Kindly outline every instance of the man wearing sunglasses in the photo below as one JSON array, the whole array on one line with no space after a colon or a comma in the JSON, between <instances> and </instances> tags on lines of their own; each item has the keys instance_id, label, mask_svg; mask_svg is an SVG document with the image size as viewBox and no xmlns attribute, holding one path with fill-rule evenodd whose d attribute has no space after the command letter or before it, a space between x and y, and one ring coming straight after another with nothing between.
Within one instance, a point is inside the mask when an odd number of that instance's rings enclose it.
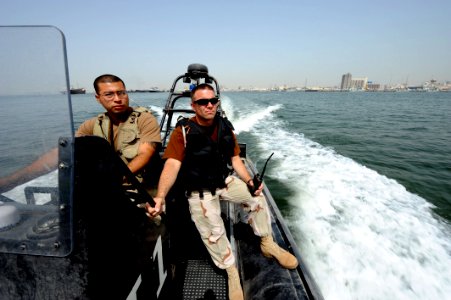
<instances>
[{"instance_id":1,"label":"man wearing sunglasses","mask_svg":"<svg viewBox=\"0 0 451 300\"><path fill-rule=\"evenodd\" d=\"M242 204L249 209L249 221L255 234L261 237L261 251L267 257L274 257L284 267L290 269L296 268L298 264L297 259L291 254L278 246L273 240L269 213L266 200L262 193L263 184L251 195L247 185L253 186L252 179L239 155L240 151L231 123L217 114L219 102L213 87L207 84L200 84L191 91L191 105L195 113L193 118L181 120L172 134L164 155L166 161L159 181L157 194L154 200L156 204L154 208L147 206L148 215L154 217L158 215L169 191L174 184L178 175L188 197L189 206L192 218L211 257L216 266L227 271L229 287L229 299L244 299L238 272L235 266L235 259L220 214L221 213L219 200L226 200ZM233 169L238 176L231 175Z\"/></svg>"}]
</instances>

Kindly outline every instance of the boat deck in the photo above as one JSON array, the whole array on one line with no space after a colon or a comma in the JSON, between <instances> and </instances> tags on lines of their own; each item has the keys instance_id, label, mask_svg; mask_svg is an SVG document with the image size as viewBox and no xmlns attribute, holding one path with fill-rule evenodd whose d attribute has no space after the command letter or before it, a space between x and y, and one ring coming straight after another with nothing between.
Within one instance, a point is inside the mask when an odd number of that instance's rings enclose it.
<instances>
[{"instance_id":1,"label":"boat deck","mask_svg":"<svg viewBox=\"0 0 451 300\"><path fill-rule=\"evenodd\" d=\"M224 273L213 267L209 261L205 259L206 260L189 260L187 263L183 287L183 299L188 300L209 299L228 300L227 281Z\"/></svg>"}]
</instances>

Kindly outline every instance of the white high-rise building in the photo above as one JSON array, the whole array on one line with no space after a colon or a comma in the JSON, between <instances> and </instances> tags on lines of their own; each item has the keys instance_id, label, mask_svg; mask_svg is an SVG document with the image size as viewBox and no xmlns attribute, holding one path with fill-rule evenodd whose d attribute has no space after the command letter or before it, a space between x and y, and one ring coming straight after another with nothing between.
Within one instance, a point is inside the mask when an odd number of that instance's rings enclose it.
<instances>
[{"instance_id":1,"label":"white high-rise building","mask_svg":"<svg viewBox=\"0 0 451 300\"><path fill-rule=\"evenodd\" d=\"M356 90L365 90L367 89L368 79L367 77L363 78L356 78L352 79L351 88L351 89Z\"/></svg>"},{"instance_id":2,"label":"white high-rise building","mask_svg":"<svg viewBox=\"0 0 451 300\"><path fill-rule=\"evenodd\" d=\"M343 75L342 74L341 90L365 90L367 89L368 79L367 77L363 78L355 78L353 79L351 73L347 73Z\"/></svg>"}]
</instances>

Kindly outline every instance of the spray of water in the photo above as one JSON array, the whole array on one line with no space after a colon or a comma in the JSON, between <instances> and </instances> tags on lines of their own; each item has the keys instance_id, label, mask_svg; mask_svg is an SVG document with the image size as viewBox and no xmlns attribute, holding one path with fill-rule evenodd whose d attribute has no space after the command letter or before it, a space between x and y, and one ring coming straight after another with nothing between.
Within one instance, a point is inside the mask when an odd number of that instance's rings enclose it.
<instances>
[{"instance_id":1,"label":"spray of water","mask_svg":"<svg viewBox=\"0 0 451 300\"><path fill-rule=\"evenodd\" d=\"M237 132L250 131L260 140L258 147L265 153L275 151L274 160L278 165L277 170L267 175L286 183L294 192L289 204L294 208L286 218L296 237L299 246L326 299L447 299L451 292L451 227L432 212L432 206L422 198L409 192L399 183L338 154L332 149L325 147L306 138L302 135L286 131L284 124L274 114L281 106L275 105L253 110L252 116L240 115L240 108L235 108L233 123ZM244 113L248 108L241 108Z\"/></svg>"}]
</instances>

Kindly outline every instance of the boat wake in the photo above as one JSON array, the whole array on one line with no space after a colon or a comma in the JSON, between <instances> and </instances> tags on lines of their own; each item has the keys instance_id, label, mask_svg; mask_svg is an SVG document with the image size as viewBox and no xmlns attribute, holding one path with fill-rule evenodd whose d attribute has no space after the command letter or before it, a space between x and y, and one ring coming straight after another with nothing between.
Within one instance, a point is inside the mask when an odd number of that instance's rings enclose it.
<instances>
[{"instance_id":1,"label":"boat wake","mask_svg":"<svg viewBox=\"0 0 451 300\"><path fill-rule=\"evenodd\" d=\"M276 105L255 109L251 117L246 114L251 109L248 104L234 107L233 122L238 132L249 131L257 137L259 150L263 153L275 152L273 164L278 164L277 173L273 167L267 175L287 185L293 192L289 200L290 209L283 212L309 267L320 287L325 299L446 299L451 293L451 227L432 212L432 205L422 198L407 191L401 184L338 154L333 150L308 139L301 134L287 131L284 122L277 118L275 112L282 106Z\"/></svg>"},{"instance_id":2,"label":"boat wake","mask_svg":"<svg viewBox=\"0 0 451 300\"><path fill-rule=\"evenodd\" d=\"M260 111L251 111L243 117L239 119L236 119L234 113L234 109L232 108L232 104L230 99L226 97L222 97L221 101L222 101L221 105L226 113L229 120L231 120L233 124L235 129L235 133L238 134L242 132L246 132L253 128L258 122L263 120L271 116L271 113L281 108L280 104L270 106Z\"/></svg>"}]
</instances>

